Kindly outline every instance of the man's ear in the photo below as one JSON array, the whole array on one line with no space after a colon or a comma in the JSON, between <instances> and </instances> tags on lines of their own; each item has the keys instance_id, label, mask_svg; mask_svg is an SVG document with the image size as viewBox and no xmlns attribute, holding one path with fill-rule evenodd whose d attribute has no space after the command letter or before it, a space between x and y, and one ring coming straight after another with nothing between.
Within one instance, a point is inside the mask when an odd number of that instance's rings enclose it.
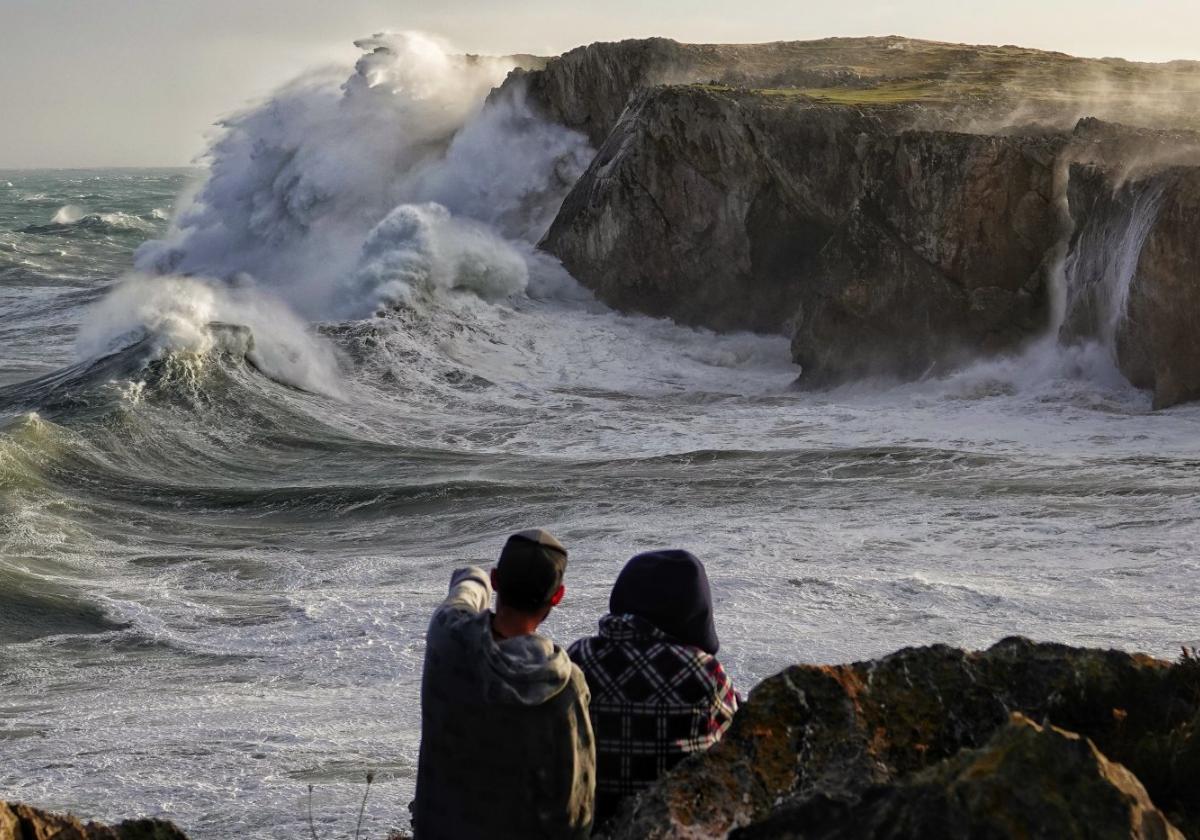
<instances>
[{"instance_id":1,"label":"man's ear","mask_svg":"<svg viewBox=\"0 0 1200 840\"><path fill-rule=\"evenodd\" d=\"M561 584L552 596L551 595L550 604L553 607L558 606L565 594L565 586Z\"/></svg>"}]
</instances>

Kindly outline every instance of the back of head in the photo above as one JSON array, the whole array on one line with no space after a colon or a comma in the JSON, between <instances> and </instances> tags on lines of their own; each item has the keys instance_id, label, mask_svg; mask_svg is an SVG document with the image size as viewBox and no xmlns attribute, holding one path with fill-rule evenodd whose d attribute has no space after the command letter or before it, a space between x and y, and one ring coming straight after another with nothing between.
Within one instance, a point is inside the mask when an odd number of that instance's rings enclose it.
<instances>
[{"instance_id":1,"label":"back of head","mask_svg":"<svg viewBox=\"0 0 1200 840\"><path fill-rule=\"evenodd\" d=\"M567 552L560 542L545 530L531 529L516 533L509 537L502 550L497 567L497 589L499 601L506 607L526 613L534 614L551 606L554 595L562 584L567 562Z\"/></svg>"},{"instance_id":2,"label":"back of head","mask_svg":"<svg viewBox=\"0 0 1200 840\"><path fill-rule=\"evenodd\" d=\"M676 641L696 647L715 655L720 647L713 619L711 590L704 567L696 557L687 551L672 549L638 554L629 561L618 576L610 597L610 612L614 614L633 614L647 620Z\"/></svg>"}]
</instances>

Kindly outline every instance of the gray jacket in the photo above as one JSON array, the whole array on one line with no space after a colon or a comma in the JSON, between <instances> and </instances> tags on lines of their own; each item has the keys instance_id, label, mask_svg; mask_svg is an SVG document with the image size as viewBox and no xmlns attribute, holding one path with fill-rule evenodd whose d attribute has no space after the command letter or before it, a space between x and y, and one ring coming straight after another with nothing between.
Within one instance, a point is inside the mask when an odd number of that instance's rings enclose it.
<instances>
[{"instance_id":1,"label":"gray jacket","mask_svg":"<svg viewBox=\"0 0 1200 840\"><path fill-rule=\"evenodd\" d=\"M595 750L588 709L590 696L584 677L562 648L538 634L496 641L491 633L491 585L484 570L473 567L454 572L448 596L435 612L428 629L422 688L422 734L413 817L415 840L471 840L481 838L533 840L588 837L592 823L595 777Z\"/></svg>"}]
</instances>

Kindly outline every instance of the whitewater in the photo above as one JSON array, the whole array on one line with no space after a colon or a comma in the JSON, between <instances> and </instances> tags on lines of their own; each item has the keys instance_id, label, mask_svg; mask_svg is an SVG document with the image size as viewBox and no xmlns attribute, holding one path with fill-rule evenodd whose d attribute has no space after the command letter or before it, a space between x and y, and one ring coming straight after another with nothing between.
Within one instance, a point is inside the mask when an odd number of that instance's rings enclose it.
<instances>
[{"instance_id":1,"label":"whitewater","mask_svg":"<svg viewBox=\"0 0 1200 840\"><path fill-rule=\"evenodd\" d=\"M419 734L418 697L424 626L456 566L491 563L508 532L533 525L551 529L571 550L566 599L545 629L564 644L593 630L620 564L641 549L684 546L706 561L715 590L723 661L741 690L791 663L848 661L933 642L979 648L1009 635L1173 656L1200 639L1192 616L1199 594L1200 407L1157 411L1114 370L1109 344L1060 342L1058 323L1023 353L916 383L865 382L818 394L799 391L786 337L716 334L607 310L535 244L594 153L582 136L539 120L516 93L488 99L515 61L463 56L432 38L410 33L366 38L356 67L315 70L226 121L199 169L0 173L0 796L107 820L145 814L172 818L196 838L308 836L308 804L321 837L352 835L367 769L376 771L363 834L407 828ZM1107 324L1117 323L1144 223L1112 233L1102 291L1071 287L1075 266L1060 271L1062 309L1077 297L1101 298Z\"/></svg>"}]
</instances>

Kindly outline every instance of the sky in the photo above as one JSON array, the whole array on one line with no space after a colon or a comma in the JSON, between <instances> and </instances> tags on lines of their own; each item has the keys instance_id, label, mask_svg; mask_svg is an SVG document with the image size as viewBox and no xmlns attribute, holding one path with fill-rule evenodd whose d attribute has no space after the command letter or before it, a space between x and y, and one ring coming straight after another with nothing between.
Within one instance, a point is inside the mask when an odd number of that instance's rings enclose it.
<instances>
[{"instance_id":1,"label":"sky","mask_svg":"<svg viewBox=\"0 0 1200 840\"><path fill-rule=\"evenodd\" d=\"M839 0L833 3L798 0L506 0L256 0L0 0L0 168L187 165L204 150L214 122L311 67L355 60L354 40L376 32L414 29L437 34L467 52L555 54L592 41L660 35L693 42L746 42L892 34L968 43L1017 44L1090 56L1119 56L1135 60L1200 59L1200 0Z\"/></svg>"}]
</instances>

